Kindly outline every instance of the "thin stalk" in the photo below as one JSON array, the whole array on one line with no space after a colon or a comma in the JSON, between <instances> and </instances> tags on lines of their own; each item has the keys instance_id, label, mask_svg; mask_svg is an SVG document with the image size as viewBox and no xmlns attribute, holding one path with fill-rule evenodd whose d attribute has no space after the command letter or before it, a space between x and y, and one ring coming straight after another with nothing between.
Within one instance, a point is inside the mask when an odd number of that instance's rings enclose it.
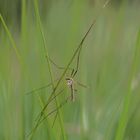
<instances>
[{"instance_id":1,"label":"thin stalk","mask_svg":"<svg viewBox=\"0 0 140 140\"><path fill-rule=\"evenodd\" d=\"M49 58L48 51L46 45L47 47L46 43L45 34L44 34L41 21L38 8L38 4L37 0L34 0L35 13L37 18L37 21L39 26L39 30L40 30L43 41L43 45L44 49L47 62L48 68L50 75L52 86L54 91L55 86L53 78L53 76L50 63ZM64 126L62 118L60 111L61 110L58 110L58 114L60 126L62 134L64 140L66 139L66 135L64 130ZM55 97L55 101L57 108L59 105L59 104L56 98Z\"/></svg>"}]
</instances>

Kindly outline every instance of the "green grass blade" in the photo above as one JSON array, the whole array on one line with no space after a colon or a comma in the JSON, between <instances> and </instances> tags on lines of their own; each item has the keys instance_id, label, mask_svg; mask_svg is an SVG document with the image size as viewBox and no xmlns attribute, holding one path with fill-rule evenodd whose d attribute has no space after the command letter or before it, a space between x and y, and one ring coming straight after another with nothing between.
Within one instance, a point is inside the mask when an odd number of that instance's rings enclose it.
<instances>
[{"instance_id":1,"label":"green grass blade","mask_svg":"<svg viewBox=\"0 0 140 140\"><path fill-rule=\"evenodd\" d=\"M46 58L49 71L50 76L53 89L53 91L55 86L54 83L53 76L50 63L49 58L48 51L46 43L45 35L43 31L42 25L39 12L38 8L38 4L37 0L34 0L35 16L36 14L37 22L39 27L39 31L40 30L43 42L43 45ZM66 136L65 132L64 127L62 116L60 110L58 110L58 114L60 126L62 134L64 140L66 140ZM55 100L56 106L59 106L59 104L56 98Z\"/></svg>"},{"instance_id":2,"label":"green grass blade","mask_svg":"<svg viewBox=\"0 0 140 140\"><path fill-rule=\"evenodd\" d=\"M16 45L16 44L8 28L1 14L0 15L0 19L6 32L13 47L15 51L17 57L19 61L20 63L21 61L21 57Z\"/></svg>"},{"instance_id":3,"label":"green grass blade","mask_svg":"<svg viewBox=\"0 0 140 140\"><path fill-rule=\"evenodd\" d=\"M137 65L138 59L137 61L138 55L138 54L140 51L140 31L139 31L137 36L137 40L135 48L134 58L133 59L131 68L129 76L128 87L127 85L127 90L126 94L127 93L124 101L123 112L122 112L120 120L116 134L116 136L115 140L123 140L123 139L125 132L126 127L128 120L128 116L130 104L131 101L132 89L131 87L132 81L136 71Z\"/></svg>"}]
</instances>

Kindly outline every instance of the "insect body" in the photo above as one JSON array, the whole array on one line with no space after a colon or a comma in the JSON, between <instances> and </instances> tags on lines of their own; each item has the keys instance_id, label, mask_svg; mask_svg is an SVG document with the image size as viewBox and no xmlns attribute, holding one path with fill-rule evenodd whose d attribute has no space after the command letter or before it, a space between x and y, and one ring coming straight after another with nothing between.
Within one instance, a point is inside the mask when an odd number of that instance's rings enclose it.
<instances>
[{"instance_id":1,"label":"insect body","mask_svg":"<svg viewBox=\"0 0 140 140\"><path fill-rule=\"evenodd\" d=\"M74 86L74 82L73 78L66 78L67 84L67 85L71 90L71 99L74 103L75 99L74 92L75 91Z\"/></svg>"},{"instance_id":2,"label":"insect body","mask_svg":"<svg viewBox=\"0 0 140 140\"><path fill-rule=\"evenodd\" d=\"M67 84L67 86L71 87L72 86L74 81L73 80L72 78L66 78Z\"/></svg>"}]
</instances>

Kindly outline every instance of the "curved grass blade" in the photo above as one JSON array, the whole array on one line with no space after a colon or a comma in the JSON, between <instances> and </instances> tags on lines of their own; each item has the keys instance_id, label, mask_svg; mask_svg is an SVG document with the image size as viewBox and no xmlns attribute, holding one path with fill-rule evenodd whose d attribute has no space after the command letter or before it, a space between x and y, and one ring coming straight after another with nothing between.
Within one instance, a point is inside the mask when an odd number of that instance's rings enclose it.
<instances>
[{"instance_id":1,"label":"curved grass blade","mask_svg":"<svg viewBox=\"0 0 140 140\"><path fill-rule=\"evenodd\" d=\"M16 45L16 44L8 28L0 12L0 19L6 32L13 47L15 51L17 57L20 62L21 62L21 57Z\"/></svg>"},{"instance_id":2,"label":"curved grass blade","mask_svg":"<svg viewBox=\"0 0 140 140\"><path fill-rule=\"evenodd\" d=\"M32 130L27 136L28 139L31 135L32 138L32 135L37 129L40 124L40 121L43 120L44 117L42 116L45 115L44 111L41 115L41 113L38 114L36 120L37 122L35 126ZM46 110L48 106L54 99L55 101L56 97L63 93L63 91L66 89L64 88L58 92L55 96L52 96L52 97L49 101L46 108ZM58 110L57 109L57 111L58 111ZM58 112L57 113L58 115ZM52 114L52 113L51 112L51 114ZM43 117L43 118L42 119L42 117ZM54 120L54 122L55 122L55 121Z\"/></svg>"},{"instance_id":3,"label":"curved grass blade","mask_svg":"<svg viewBox=\"0 0 140 140\"><path fill-rule=\"evenodd\" d=\"M43 41L43 45L46 58L49 71L52 84L52 88L54 92L55 88L55 84L54 86L53 76L50 63L49 58L48 51L46 45L47 47L46 42L45 35L43 31L41 20L39 13L38 7L38 3L37 0L34 0L34 4L35 12L37 20L41 34ZM66 139L66 135L64 130L62 116L61 117L61 112L58 110L59 121L62 134L64 140ZM59 104L59 103L55 97L55 103L57 107ZM45 108L41 109L44 110L44 109Z\"/></svg>"}]
</instances>

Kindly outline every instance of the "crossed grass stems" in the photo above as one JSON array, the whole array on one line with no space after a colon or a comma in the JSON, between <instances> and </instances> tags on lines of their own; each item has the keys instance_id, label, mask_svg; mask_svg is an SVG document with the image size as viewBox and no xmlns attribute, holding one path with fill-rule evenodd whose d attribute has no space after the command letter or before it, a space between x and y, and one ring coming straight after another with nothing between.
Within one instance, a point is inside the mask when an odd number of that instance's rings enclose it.
<instances>
[{"instance_id":1,"label":"crossed grass stems","mask_svg":"<svg viewBox=\"0 0 140 140\"><path fill-rule=\"evenodd\" d=\"M71 70L71 73L69 77L65 77L66 83L69 88L70 88L71 92L70 91L70 96L69 96L58 106L53 110L46 115L45 116L45 111L46 111L50 103L55 99L61 94L62 94L65 88L64 88L57 93L55 94L57 88L57 84L56 86L52 92L49 99L48 100L48 101L45 106L44 106L42 110L37 117L37 122L34 128L33 129L28 135L29 137L38 127L46 118L50 116L56 112L52 126L54 126L54 124L58 114L58 110L64 106L68 101L70 99L73 103L75 100L75 95L77 91L77 89L75 89L75 84L77 84L82 87L87 88L87 86L79 82L74 80L75 77L79 69L80 54L81 52L82 46L85 40L91 29L94 25L96 21L97 20L94 20L90 27L84 36L76 50L73 56L74 56L72 60L76 57L77 54L77 56L76 69L72 68L65 68L58 65L50 58L49 59L52 64L59 69L65 69L65 73L69 70ZM27 93L27 94L31 94L48 87L52 85L52 83L50 83L46 85L39 88L33 90ZM61 78L57 80L59 81L58 82L62 79Z\"/></svg>"},{"instance_id":2,"label":"crossed grass stems","mask_svg":"<svg viewBox=\"0 0 140 140\"><path fill-rule=\"evenodd\" d=\"M76 75L79 69L79 64L81 51L83 44L89 33L94 26L97 20L96 18L95 18L87 31L79 44L73 55L66 68L60 66L55 63L50 57L48 58L51 63L56 67L59 69L64 69L64 71L62 75L57 81L58 81L51 94L47 102L44 106L43 108L37 117L36 121L37 121L35 126L34 127L28 135L27 137L28 137L33 134L41 123L50 116L56 112L52 126L53 127L56 120L58 114L58 110L64 106L68 101L70 99L73 103L75 100L75 94L77 90L76 88L75 90L75 83L85 88L87 88L87 86L78 82L79 81L75 81L74 78ZM71 70L71 75L69 77L65 77L66 83L69 88L70 88L71 92L70 96L69 96L60 104L53 110L46 115L46 111L50 103L55 99L61 94L62 94L65 88L61 90L57 93L56 92L57 89L63 78L68 70ZM50 83L44 86L33 90L27 93L28 94L30 94L43 89L48 87L52 85L52 83ZM70 68L70 66L74 60L77 55L76 69L72 68ZM111 0L107 0L103 6L102 9L103 9L107 6L110 1Z\"/></svg>"}]
</instances>

